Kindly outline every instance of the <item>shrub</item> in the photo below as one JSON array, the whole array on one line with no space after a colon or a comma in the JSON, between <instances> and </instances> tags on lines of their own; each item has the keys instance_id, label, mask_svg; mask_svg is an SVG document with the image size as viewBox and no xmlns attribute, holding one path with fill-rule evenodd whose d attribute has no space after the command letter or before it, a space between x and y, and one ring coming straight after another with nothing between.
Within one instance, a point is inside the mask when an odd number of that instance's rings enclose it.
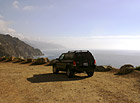
<instances>
[{"instance_id":1,"label":"shrub","mask_svg":"<svg viewBox=\"0 0 140 103\"><path fill-rule=\"evenodd\" d=\"M140 72L140 66L138 66L134 68L136 69L134 70L139 70Z\"/></svg>"}]
</instances>

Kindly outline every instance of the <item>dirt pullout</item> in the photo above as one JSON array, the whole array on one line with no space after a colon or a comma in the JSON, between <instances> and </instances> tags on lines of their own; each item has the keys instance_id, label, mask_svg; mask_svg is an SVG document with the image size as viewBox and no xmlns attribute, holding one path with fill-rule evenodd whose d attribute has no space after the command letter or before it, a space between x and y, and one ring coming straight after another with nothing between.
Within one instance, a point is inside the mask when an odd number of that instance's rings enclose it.
<instances>
[{"instance_id":1,"label":"dirt pullout","mask_svg":"<svg viewBox=\"0 0 140 103\"><path fill-rule=\"evenodd\" d=\"M50 66L42 66L44 65L36 66L29 66L28 64L8 63L0 63L0 103L67 103L100 103L140 103L140 71L135 71L132 73L124 76L114 75L117 71L113 70L109 72L95 72L94 76L89 78L88 78L86 74L77 74L72 78L68 79L65 73L56 74L52 74L52 67Z\"/></svg>"}]
</instances>

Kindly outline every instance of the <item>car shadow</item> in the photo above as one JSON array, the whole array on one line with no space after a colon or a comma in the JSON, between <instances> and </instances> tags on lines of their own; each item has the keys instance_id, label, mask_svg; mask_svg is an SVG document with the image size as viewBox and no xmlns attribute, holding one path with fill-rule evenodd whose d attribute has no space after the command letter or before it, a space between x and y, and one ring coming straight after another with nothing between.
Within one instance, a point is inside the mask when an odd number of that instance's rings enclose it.
<instances>
[{"instance_id":1,"label":"car shadow","mask_svg":"<svg viewBox=\"0 0 140 103\"><path fill-rule=\"evenodd\" d=\"M33 75L33 77L27 78L28 81L32 83L36 83L49 82L53 82L66 81L72 81L81 80L89 77L85 76L75 76L72 78L68 78L65 73L54 74L52 73L46 73L48 74L43 74Z\"/></svg>"}]
</instances>

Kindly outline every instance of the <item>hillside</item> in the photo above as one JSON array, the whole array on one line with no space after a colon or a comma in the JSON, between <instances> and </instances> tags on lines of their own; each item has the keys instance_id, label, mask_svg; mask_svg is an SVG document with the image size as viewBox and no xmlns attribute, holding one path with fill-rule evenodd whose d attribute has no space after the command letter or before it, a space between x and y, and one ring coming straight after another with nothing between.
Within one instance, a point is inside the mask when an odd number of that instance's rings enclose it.
<instances>
[{"instance_id":1,"label":"hillside","mask_svg":"<svg viewBox=\"0 0 140 103\"><path fill-rule=\"evenodd\" d=\"M6 35L0 34L0 56L10 56L21 57L21 56L26 58L29 57L38 56L43 55L41 51L38 49L36 49L27 44L15 37L9 36L11 35Z\"/></svg>"}]
</instances>

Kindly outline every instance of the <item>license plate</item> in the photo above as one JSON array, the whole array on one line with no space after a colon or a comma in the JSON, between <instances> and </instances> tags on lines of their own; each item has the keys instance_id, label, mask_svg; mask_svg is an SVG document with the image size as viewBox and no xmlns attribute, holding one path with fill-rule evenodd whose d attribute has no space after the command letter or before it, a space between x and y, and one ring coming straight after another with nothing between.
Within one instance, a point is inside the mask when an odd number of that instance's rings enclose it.
<instances>
[{"instance_id":1,"label":"license plate","mask_svg":"<svg viewBox=\"0 0 140 103\"><path fill-rule=\"evenodd\" d=\"M88 66L88 63L83 63L83 66Z\"/></svg>"}]
</instances>

